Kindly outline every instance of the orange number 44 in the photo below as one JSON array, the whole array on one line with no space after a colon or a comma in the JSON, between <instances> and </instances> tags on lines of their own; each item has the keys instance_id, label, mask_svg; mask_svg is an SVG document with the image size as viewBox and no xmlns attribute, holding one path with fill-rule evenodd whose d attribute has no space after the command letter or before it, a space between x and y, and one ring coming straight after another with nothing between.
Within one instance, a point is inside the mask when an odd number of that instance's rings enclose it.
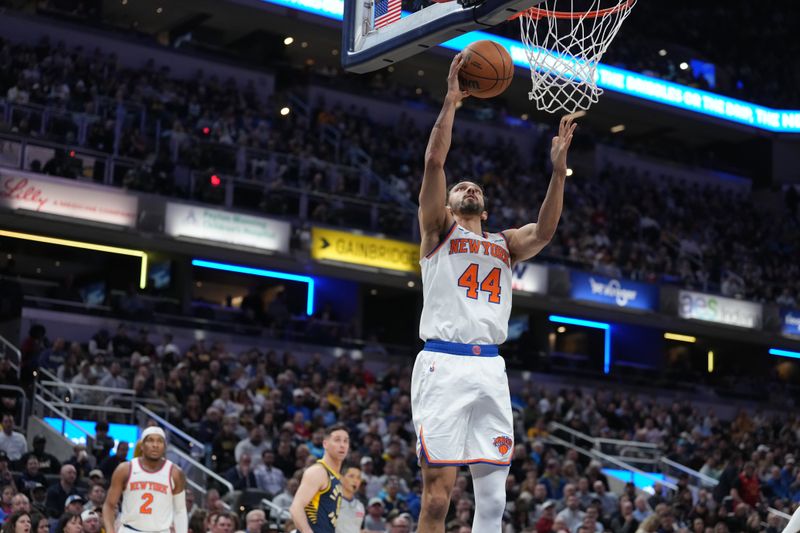
<instances>
[{"instance_id":1,"label":"orange number 44","mask_svg":"<svg viewBox=\"0 0 800 533\"><path fill-rule=\"evenodd\" d=\"M149 492L142 493L142 498L143 502L139 510L141 514L149 515L152 514L152 508L151 506L153 502L154 498L153 494Z\"/></svg>"},{"instance_id":2,"label":"orange number 44","mask_svg":"<svg viewBox=\"0 0 800 533\"><path fill-rule=\"evenodd\" d=\"M500 303L501 288L500 285L500 268L495 267L489 273L480 283L478 282L479 276L478 265L474 263L469 265L458 279L458 286L466 289L466 297L473 299L478 299L478 290L489 293L488 301L491 303Z\"/></svg>"}]
</instances>

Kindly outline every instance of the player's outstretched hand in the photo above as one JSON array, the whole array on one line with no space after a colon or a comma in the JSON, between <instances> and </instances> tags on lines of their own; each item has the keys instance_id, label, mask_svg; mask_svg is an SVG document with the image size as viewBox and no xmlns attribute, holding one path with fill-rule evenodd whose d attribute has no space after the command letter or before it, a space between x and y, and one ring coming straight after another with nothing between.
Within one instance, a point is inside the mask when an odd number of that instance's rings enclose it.
<instances>
[{"instance_id":1,"label":"player's outstretched hand","mask_svg":"<svg viewBox=\"0 0 800 533\"><path fill-rule=\"evenodd\" d=\"M465 61L465 57L463 53L456 54L451 63L447 81L448 86L447 91L447 98L449 98L456 102L460 101L469 96L468 91L461 89L458 78L459 72Z\"/></svg>"},{"instance_id":2,"label":"player's outstretched hand","mask_svg":"<svg viewBox=\"0 0 800 533\"><path fill-rule=\"evenodd\" d=\"M573 134L578 124L573 121L577 118L575 114L563 116L560 122L558 135L552 139L551 154L551 161L553 165L554 172L560 173L566 175L567 169L567 163L566 158L569 147L573 138Z\"/></svg>"}]
</instances>

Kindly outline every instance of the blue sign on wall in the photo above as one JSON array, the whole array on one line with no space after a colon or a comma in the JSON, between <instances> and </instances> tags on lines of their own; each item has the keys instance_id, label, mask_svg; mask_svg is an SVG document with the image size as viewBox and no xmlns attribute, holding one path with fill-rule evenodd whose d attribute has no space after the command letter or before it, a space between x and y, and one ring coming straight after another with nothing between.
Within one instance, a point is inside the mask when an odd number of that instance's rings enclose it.
<instances>
[{"instance_id":1,"label":"blue sign on wall","mask_svg":"<svg viewBox=\"0 0 800 533\"><path fill-rule=\"evenodd\" d=\"M77 425L93 437L96 435L95 430L96 421L77 420L73 420L74 424L66 422L64 419L52 417L45 417L44 419L50 426L76 444L86 444L86 434L75 426ZM134 448L139 436L139 429L137 425L125 424L109 423L109 428L108 435L115 440L115 446L121 441L125 441L129 443L128 461L133 458Z\"/></svg>"},{"instance_id":2,"label":"blue sign on wall","mask_svg":"<svg viewBox=\"0 0 800 533\"><path fill-rule=\"evenodd\" d=\"M784 309L781 314L782 318L782 333L787 336L800 337L800 310L788 309Z\"/></svg>"},{"instance_id":3,"label":"blue sign on wall","mask_svg":"<svg viewBox=\"0 0 800 533\"><path fill-rule=\"evenodd\" d=\"M572 299L595 302L622 308L646 310L656 310L658 302L658 286L622 279L610 278L605 276L577 271L570 271L571 295Z\"/></svg>"}]
</instances>

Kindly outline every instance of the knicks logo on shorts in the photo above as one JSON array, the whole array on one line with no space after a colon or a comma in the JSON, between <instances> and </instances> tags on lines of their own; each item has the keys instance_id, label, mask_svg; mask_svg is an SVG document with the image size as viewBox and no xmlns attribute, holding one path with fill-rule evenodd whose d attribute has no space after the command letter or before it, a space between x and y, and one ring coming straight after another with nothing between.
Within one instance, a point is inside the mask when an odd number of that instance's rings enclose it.
<instances>
[{"instance_id":1,"label":"knicks logo on shorts","mask_svg":"<svg viewBox=\"0 0 800 533\"><path fill-rule=\"evenodd\" d=\"M509 451L513 443L512 439L506 436L499 436L493 439L493 446L497 447L501 455L506 455Z\"/></svg>"}]
</instances>

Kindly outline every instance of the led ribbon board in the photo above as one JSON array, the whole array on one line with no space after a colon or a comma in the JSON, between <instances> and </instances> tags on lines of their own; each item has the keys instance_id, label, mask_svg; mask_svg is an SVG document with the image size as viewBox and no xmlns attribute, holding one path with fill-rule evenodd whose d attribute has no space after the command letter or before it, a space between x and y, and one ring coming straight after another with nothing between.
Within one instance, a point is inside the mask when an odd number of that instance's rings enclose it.
<instances>
[{"instance_id":1,"label":"led ribbon board","mask_svg":"<svg viewBox=\"0 0 800 533\"><path fill-rule=\"evenodd\" d=\"M299 282L307 284L307 297L306 312L308 316L313 315L314 309L314 298L315 282L312 277L262 269L236 265L198 259L193 259L192 265L198 267L257 276Z\"/></svg>"},{"instance_id":2,"label":"led ribbon board","mask_svg":"<svg viewBox=\"0 0 800 533\"><path fill-rule=\"evenodd\" d=\"M605 323L574 318L555 315L550 315L549 320L553 322L573 325L604 330L604 373L607 374L610 372L611 353L610 351L611 331L611 326L609 323Z\"/></svg>"},{"instance_id":3,"label":"led ribbon board","mask_svg":"<svg viewBox=\"0 0 800 533\"><path fill-rule=\"evenodd\" d=\"M651 77L600 63L597 68L598 86L615 92L712 117L732 123L745 125L771 132L786 133L800 133L800 110L778 110ZM530 67L521 42L480 31L473 31L443 43L439 46L458 51L478 40L489 39L503 45L508 49L515 64L526 69ZM341 0L261 0L268 3L303 11L335 20L342 20L345 3Z\"/></svg>"},{"instance_id":4,"label":"led ribbon board","mask_svg":"<svg viewBox=\"0 0 800 533\"><path fill-rule=\"evenodd\" d=\"M129 249L111 246L101 245L86 242L69 240L3 230L0 230L0 236L57 245L84 249L137 257L141 258L139 287L143 290L146 286L147 280L147 273L148 257L146 252L139 250Z\"/></svg>"}]
</instances>

